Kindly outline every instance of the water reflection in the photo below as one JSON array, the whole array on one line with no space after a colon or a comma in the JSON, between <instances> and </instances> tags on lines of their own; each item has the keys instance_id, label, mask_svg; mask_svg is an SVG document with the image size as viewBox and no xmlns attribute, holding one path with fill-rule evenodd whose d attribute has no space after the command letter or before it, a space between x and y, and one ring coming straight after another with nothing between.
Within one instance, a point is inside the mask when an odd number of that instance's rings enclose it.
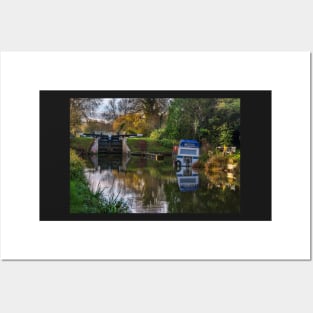
<instances>
[{"instance_id":1,"label":"water reflection","mask_svg":"<svg viewBox=\"0 0 313 313\"><path fill-rule=\"evenodd\" d=\"M199 187L199 176L198 172L194 170L190 167L179 167L176 172L178 187L179 185L179 190L183 192L189 192L196 191Z\"/></svg>"},{"instance_id":2,"label":"water reflection","mask_svg":"<svg viewBox=\"0 0 313 313\"><path fill-rule=\"evenodd\" d=\"M85 170L85 174L89 182L91 189L95 190L99 189L103 190L104 196L113 195L121 198L125 200L129 207L129 213L239 213L240 207L240 201L239 182L232 178L227 177L229 173L217 173L213 175L209 175L203 170L196 171L190 168L183 167L176 170L172 165L172 159L168 158L161 162L135 157L130 158L119 156L96 156L91 158Z\"/></svg>"}]
</instances>

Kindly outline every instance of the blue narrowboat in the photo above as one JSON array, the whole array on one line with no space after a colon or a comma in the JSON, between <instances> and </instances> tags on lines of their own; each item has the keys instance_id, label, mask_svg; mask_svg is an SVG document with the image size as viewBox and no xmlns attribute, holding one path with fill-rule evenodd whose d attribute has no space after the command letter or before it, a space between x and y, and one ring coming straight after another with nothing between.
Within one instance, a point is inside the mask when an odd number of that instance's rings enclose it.
<instances>
[{"instance_id":1,"label":"blue narrowboat","mask_svg":"<svg viewBox=\"0 0 313 313\"><path fill-rule=\"evenodd\" d=\"M181 139L179 143L176 156L175 165L178 167L189 167L191 166L199 160L200 147L200 143L196 140Z\"/></svg>"}]
</instances>

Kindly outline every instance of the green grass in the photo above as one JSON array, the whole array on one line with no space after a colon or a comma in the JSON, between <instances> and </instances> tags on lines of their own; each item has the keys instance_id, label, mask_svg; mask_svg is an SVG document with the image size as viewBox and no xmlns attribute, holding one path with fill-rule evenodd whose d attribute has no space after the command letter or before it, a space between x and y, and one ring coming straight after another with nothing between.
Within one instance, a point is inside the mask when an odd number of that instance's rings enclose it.
<instances>
[{"instance_id":1,"label":"green grass","mask_svg":"<svg viewBox=\"0 0 313 313\"><path fill-rule=\"evenodd\" d=\"M128 209L128 206L126 202L116 196L115 197L111 195L107 197L102 197L102 192L103 191L99 190L94 193L90 190L86 181L78 180L70 180L70 212L73 213L126 213Z\"/></svg>"},{"instance_id":2,"label":"green grass","mask_svg":"<svg viewBox=\"0 0 313 313\"><path fill-rule=\"evenodd\" d=\"M141 143L143 140L146 144L147 149L146 152L153 153L171 153L172 151L172 146L168 145L166 146L162 145L159 141L149 138L145 137L140 137L142 138L128 138L127 140L127 144L132 152L141 152Z\"/></svg>"},{"instance_id":3,"label":"green grass","mask_svg":"<svg viewBox=\"0 0 313 313\"><path fill-rule=\"evenodd\" d=\"M70 147L80 153L84 154L88 154L90 151L90 149L94 141L94 139L92 138L80 137L70 138Z\"/></svg>"},{"instance_id":4,"label":"green grass","mask_svg":"<svg viewBox=\"0 0 313 313\"><path fill-rule=\"evenodd\" d=\"M109 196L105 197L103 194L103 190L98 189L96 192L92 192L89 187L88 183L84 175L83 170L84 166L84 162L71 148L70 153L70 213L126 213L128 209L127 203L123 200L118 198L118 196Z\"/></svg>"},{"instance_id":5,"label":"green grass","mask_svg":"<svg viewBox=\"0 0 313 313\"><path fill-rule=\"evenodd\" d=\"M99 207L98 198L94 197L89 188L87 184L80 180L71 180L70 183L70 212L73 213L97 213L98 207Z\"/></svg>"}]
</instances>

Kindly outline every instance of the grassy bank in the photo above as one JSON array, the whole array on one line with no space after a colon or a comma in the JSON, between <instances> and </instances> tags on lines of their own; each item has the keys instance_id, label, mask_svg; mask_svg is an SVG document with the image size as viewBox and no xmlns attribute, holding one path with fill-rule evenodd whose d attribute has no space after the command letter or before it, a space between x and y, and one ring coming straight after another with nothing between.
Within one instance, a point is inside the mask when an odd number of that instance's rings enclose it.
<instances>
[{"instance_id":1,"label":"grassy bank","mask_svg":"<svg viewBox=\"0 0 313 313\"><path fill-rule=\"evenodd\" d=\"M91 147L94 141L94 139L92 138L80 137L70 138L70 148L74 149L77 153L85 155L89 154Z\"/></svg>"},{"instance_id":2,"label":"grassy bank","mask_svg":"<svg viewBox=\"0 0 313 313\"><path fill-rule=\"evenodd\" d=\"M143 137L141 138L128 138L127 140L127 144L131 151L132 152L142 152L144 148L146 152L153 153L168 153L170 154L172 152L172 148L174 143L166 144L166 145L160 141L149 138Z\"/></svg>"},{"instance_id":3,"label":"grassy bank","mask_svg":"<svg viewBox=\"0 0 313 313\"><path fill-rule=\"evenodd\" d=\"M70 213L123 213L127 211L127 205L124 201L112 196L108 197L103 197L101 189L93 193L89 188L88 183L84 175L83 169L84 167L84 161L79 157L75 151L71 149L70 152Z\"/></svg>"}]
</instances>

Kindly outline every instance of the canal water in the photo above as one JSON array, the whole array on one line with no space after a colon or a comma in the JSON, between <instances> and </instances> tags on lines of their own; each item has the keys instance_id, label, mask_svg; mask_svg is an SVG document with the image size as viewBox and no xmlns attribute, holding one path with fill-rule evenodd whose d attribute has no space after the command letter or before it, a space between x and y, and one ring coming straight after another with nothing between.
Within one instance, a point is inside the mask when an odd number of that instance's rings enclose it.
<instances>
[{"instance_id":1,"label":"canal water","mask_svg":"<svg viewBox=\"0 0 313 313\"><path fill-rule=\"evenodd\" d=\"M207 214L239 213L240 209L240 180L231 173L220 172L209 175L204 169L196 171L190 168L186 168L174 169L171 156L162 161L156 161L138 157L106 156L108 155L98 156L96 155L87 160L87 165L85 169L85 174L90 186L93 191L99 190L103 190L103 197L115 197L125 200L129 208L129 213L209 213Z\"/></svg>"}]
</instances>

